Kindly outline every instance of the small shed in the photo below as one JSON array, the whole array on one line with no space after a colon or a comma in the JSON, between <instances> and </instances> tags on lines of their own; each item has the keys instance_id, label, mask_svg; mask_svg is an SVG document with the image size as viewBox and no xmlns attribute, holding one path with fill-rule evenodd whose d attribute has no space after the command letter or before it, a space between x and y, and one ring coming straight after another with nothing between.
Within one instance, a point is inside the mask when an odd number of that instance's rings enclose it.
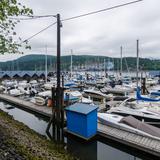
<instances>
[{"instance_id":1,"label":"small shed","mask_svg":"<svg viewBox=\"0 0 160 160\"><path fill-rule=\"evenodd\" d=\"M94 105L90 105L81 103L76 103L66 108L67 124L67 130L68 132L73 134L86 140L88 140L94 136L96 135L97 129L97 109L98 107Z\"/></svg>"}]
</instances>

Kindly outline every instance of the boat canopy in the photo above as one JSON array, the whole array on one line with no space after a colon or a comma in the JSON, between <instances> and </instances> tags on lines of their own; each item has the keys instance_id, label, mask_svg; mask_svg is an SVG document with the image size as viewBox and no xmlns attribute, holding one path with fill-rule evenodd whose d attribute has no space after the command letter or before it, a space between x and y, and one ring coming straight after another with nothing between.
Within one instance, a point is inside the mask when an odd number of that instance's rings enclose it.
<instances>
[{"instance_id":1,"label":"boat canopy","mask_svg":"<svg viewBox=\"0 0 160 160\"><path fill-rule=\"evenodd\" d=\"M132 116L128 116L123 118L120 120L120 123L123 123L128 125L132 127L147 133L152 135L153 136L160 137L160 129L158 128L143 122L138 120Z\"/></svg>"}]
</instances>

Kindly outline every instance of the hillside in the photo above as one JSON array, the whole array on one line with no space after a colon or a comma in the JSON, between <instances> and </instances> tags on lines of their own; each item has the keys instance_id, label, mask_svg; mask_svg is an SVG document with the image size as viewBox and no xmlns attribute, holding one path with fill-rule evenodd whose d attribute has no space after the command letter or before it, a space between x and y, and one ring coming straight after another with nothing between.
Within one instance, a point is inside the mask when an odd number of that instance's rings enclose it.
<instances>
[{"instance_id":1,"label":"hillside","mask_svg":"<svg viewBox=\"0 0 160 160\"><path fill-rule=\"evenodd\" d=\"M115 58L100 56L79 55L74 55L73 58L73 67L75 70L78 69L89 69L96 70L97 68L101 69L104 68L104 58L106 62L106 69L107 67L107 63L112 64L111 66L112 70L119 70L120 66L120 60L119 58ZM45 55L39 55L35 54L37 55L27 55L12 61L2 62L0 62L0 70L6 71L7 70L44 70L45 68ZM160 60L153 60L145 58L140 58L140 68L142 68L144 70L160 70ZM123 70L127 70L127 68L134 71L136 68L136 58L130 57L125 57L127 58L123 58ZM61 65L63 70L69 70L70 66L70 61L71 57L69 56L62 56L61 59ZM56 66L56 58L57 57L48 55L47 57L48 65L48 69L51 70L55 70ZM114 63L114 68L113 66Z\"/></svg>"}]
</instances>

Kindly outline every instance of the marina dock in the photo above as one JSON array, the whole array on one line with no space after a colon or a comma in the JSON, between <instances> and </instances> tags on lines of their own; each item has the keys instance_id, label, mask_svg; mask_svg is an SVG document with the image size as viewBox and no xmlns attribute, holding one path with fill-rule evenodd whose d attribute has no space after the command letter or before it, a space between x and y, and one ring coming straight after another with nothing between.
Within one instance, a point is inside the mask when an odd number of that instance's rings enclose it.
<instances>
[{"instance_id":1,"label":"marina dock","mask_svg":"<svg viewBox=\"0 0 160 160\"><path fill-rule=\"evenodd\" d=\"M22 109L26 109L33 112L37 113L41 115L49 118L50 116L51 118L52 113L52 109L48 107L44 106L39 106L32 103L33 102L26 101L22 99L15 97L5 94L0 94L0 100L2 100L18 106L18 107Z\"/></svg>"},{"instance_id":2,"label":"marina dock","mask_svg":"<svg viewBox=\"0 0 160 160\"><path fill-rule=\"evenodd\" d=\"M115 141L117 141L121 143L129 146L143 151L159 157L160 157L160 140L150 137L133 133L128 131L123 130L109 126L108 126L98 123L98 135L102 136L103 137L107 137L105 138L111 139Z\"/></svg>"},{"instance_id":3,"label":"marina dock","mask_svg":"<svg viewBox=\"0 0 160 160\"><path fill-rule=\"evenodd\" d=\"M153 155L156 156L160 157L160 141L157 137L157 139L150 137L134 133L120 129L109 126L104 125L100 123L98 123L98 130L97 134L102 137L116 141L126 145L140 150ZM19 108L28 110L44 116L47 116L48 118L52 115L52 111L51 108L44 106L38 106L30 102L20 99L16 97L13 97L9 95L4 94L0 94L0 99L4 101L8 102L15 105L18 105Z\"/></svg>"}]
</instances>

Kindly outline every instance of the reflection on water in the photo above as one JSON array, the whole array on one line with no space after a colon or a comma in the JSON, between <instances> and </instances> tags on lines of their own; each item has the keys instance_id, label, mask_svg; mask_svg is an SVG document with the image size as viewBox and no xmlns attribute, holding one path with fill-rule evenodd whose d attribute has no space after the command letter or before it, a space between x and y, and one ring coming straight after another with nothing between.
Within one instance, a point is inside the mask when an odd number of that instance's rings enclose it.
<instances>
[{"instance_id":1,"label":"reflection on water","mask_svg":"<svg viewBox=\"0 0 160 160\"><path fill-rule=\"evenodd\" d=\"M100 138L95 139L89 142L84 142L77 138L73 136L67 136L67 139L65 136L64 141L65 145L68 152L69 152L77 157L82 160L156 160L156 158L154 158L149 155L147 155L143 153L138 153L133 149L127 148L126 146L117 144L116 143L109 140L105 140ZM45 131L46 131L47 125L49 120L43 117L41 117L35 114L31 113L25 111L15 107L15 106L8 104L4 102L0 102L0 109L1 109L11 115L17 120L24 123L32 129L39 133L43 135L47 135ZM50 131L52 133L58 133L60 131L57 131L53 126ZM56 134L53 135L57 137ZM53 138L52 134L51 133L52 138Z\"/></svg>"},{"instance_id":2,"label":"reflection on water","mask_svg":"<svg viewBox=\"0 0 160 160\"><path fill-rule=\"evenodd\" d=\"M127 153L120 150L112 147L103 143L99 142L97 143L98 147L97 145L98 151L97 150L98 154L98 158L96 159L104 159L106 157L107 160L140 160L140 159Z\"/></svg>"},{"instance_id":3,"label":"reflection on water","mask_svg":"<svg viewBox=\"0 0 160 160\"><path fill-rule=\"evenodd\" d=\"M99 140L95 140L88 143L83 143L80 141L71 137L67 137L67 150L71 153L76 156L78 155L79 158L83 160L143 160L141 159L136 157L128 153L115 148L110 146L109 145L104 143Z\"/></svg>"},{"instance_id":4,"label":"reflection on water","mask_svg":"<svg viewBox=\"0 0 160 160\"><path fill-rule=\"evenodd\" d=\"M15 107L16 108L12 108L10 109L11 106L13 106L4 102L0 102L0 109L1 109L14 117L14 119L24 123L26 125L30 127L30 128L43 135L46 135L46 132L45 132L47 125L47 121L44 117L43 119L34 114L32 114L30 113Z\"/></svg>"}]
</instances>

